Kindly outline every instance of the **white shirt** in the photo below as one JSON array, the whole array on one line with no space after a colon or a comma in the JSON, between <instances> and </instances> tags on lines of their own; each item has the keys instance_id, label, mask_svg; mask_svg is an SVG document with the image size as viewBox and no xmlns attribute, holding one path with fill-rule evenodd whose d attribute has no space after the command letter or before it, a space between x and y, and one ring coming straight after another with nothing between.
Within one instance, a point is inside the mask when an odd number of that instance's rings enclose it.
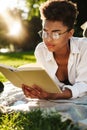
<instances>
[{"instance_id":1,"label":"white shirt","mask_svg":"<svg viewBox=\"0 0 87 130\"><path fill-rule=\"evenodd\" d=\"M75 98L80 97L86 94L87 92L87 38L82 38L72 37L70 40L70 55L68 61L68 78L69 80L72 85L65 85L65 84L60 82L56 76L57 75L55 75L58 68L58 66L53 56L53 53L49 51L44 43L42 42L39 44L37 46L35 50L35 55L37 62L41 63L45 68L49 75L50 75L57 85L61 87L62 89L67 88L71 90L72 92L72 98Z\"/></svg>"}]
</instances>

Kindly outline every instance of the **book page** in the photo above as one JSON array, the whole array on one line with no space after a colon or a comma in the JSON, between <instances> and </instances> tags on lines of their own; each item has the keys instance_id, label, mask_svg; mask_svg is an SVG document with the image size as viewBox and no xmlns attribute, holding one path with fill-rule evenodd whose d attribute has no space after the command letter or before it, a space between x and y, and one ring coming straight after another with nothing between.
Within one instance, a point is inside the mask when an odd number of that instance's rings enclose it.
<instances>
[{"instance_id":1,"label":"book page","mask_svg":"<svg viewBox=\"0 0 87 130\"><path fill-rule=\"evenodd\" d=\"M41 69L45 69L41 64L35 63L28 63L30 64L25 64L21 66L18 67L17 70L35 70L38 69L36 70L40 69L43 70Z\"/></svg>"},{"instance_id":2,"label":"book page","mask_svg":"<svg viewBox=\"0 0 87 130\"><path fill-rule=\"evenodd\" d=\"M22 80L20 78L15 72L11 67L11 69L0 66L0 72L11 82L13 83L11 84L15 84L14 85L19 87L19 84L22 84Z\"/></svg>"},{"instance_id":3,"label":"book page","mask_svg":"<svg viewBox=\"0 0 87 130\"><path fill-rule=\"evenodd\" d=\"M42 88L44 90L48 92L53 93L61 92L60 88L59 88L48 74L45 70L44 68L40 67L39 67L35 65L35 67L30 65L31 66L27 65L27 67L22 66L22 67L17 68L13 68L13 69L9 67L9 69L6 65L6 67L4 66L0 66L0 70L5 77L14 85L18 87L22 87L22 84L24 84L28 86L31 86L35 84Z\"/></svg>"},{"instance_id":4,"label":"book page","mask_svg":"<svg viewBox=\"0 0 87 130\"><path fill-rule=\"evenodd\" d=\"M15 72L15 74L16 72L18 76L19 74L19 76L22 80L24 85L25 84L29 86L32 86L34 84L38 85L40 87L44 90L48 92L53 93L61 92L60 88L58 88L58 87L55 83L47 73L44 69L40 70L39 69L37 70L26 70Z\"/></svg>"}]
</instances>

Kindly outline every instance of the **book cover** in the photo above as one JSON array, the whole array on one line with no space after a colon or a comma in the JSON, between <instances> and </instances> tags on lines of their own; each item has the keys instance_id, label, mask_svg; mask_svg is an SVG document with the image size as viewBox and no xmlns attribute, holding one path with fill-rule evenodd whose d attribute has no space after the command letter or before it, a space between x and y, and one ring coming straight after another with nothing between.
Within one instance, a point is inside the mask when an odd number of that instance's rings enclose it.
<instances>
[{"instance_id":1,"label":"book cover","mask_svg":"<svg viewBox=\"0 0 87 130\"><path fill-rule=\"evenodd\" d=\"M24 84L28 86L32 86L34 84L38 85L40 87L44 90L51 93L56 93L60 92L59 93L61 92L60 88L59 88L48 74L43 67L38 65L34 63L35 64L29 64L21 66L17 68L1 64L0 65L0 72L14 85L18 87L22 87L22 84Z\"/></svg>"}]
</instances>

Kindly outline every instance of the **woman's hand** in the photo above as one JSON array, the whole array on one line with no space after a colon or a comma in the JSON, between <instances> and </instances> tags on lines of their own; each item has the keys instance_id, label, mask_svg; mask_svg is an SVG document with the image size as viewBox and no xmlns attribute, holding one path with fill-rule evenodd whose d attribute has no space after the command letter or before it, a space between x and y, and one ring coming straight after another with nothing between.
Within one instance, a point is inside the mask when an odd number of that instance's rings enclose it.
<instances>
[{"instance_id":1,"label":"woman's hand","mask_svg":"<svg viewBox=\"0 0 87 130\"><path fill-rule=\"evenodd\" d=\"M22 87L22 89L26 97L34 98L43 99L53 99L51 100L58 99L68 99L72 97L72 94L70 90L69 89L65 89L65 90L61 92L63 93L49 93L40 88L40 87L36 85L32 85L31 87L28 86L23 84Z\"/></svg>"},{"instance_id":2,"label":"woman's hand","mask_svg":"<svg viewBox=\"0 0 87 130\"><path fill-rule=\"evenodd\" d=\"M39 87L40 86L35 85L31 86L31 87L23 84L22 87L22 89L26 97L35 98L44 99L48 99L49 97L49 93L48 93Z\"/></svg>"}]
</instances>

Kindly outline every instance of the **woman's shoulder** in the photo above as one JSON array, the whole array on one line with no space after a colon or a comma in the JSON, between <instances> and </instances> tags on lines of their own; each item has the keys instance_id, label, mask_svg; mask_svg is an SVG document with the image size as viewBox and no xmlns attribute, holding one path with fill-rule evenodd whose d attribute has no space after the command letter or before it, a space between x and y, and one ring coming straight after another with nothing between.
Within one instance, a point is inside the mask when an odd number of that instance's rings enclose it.
<instances>
[{"instance_id":1,"label":"woman's shoulder","mask_svg":"<svg viewBox=\"0 0 87 130\"><path fill-rule=\"evenodd\" d=\"M44 42L39 43L36 47L35 50L36 51L44 51L42 50L46 51L47 49L46 44L45 46Z\"/></svg>"},{"instance_id":2,"label":"woman's shoulder","mask_svg":"<svg viewBox=\"0 0 87 130\"><path fill-rule=\"evenodd\" d=\"M45 46L44 42L41 42L37 44L36 48L41 48L45 47Z\"/></svg>"},{"instance_id":3,"label":"woman's shoulder","mask_svg":"<svg viewBox=\"0 0 87 130\"><path fill-rule=\"evenodd\" d=\"M86 51L87 53L87 38L85 37L72 37L71 40L71 46L78 49L80 52L84 53Z\"/></svg>"},{"instance_id":4,"label":"woman's shoulder","mask_svg":"<svg viewBox=\"0 0 87 130\"><path fill-rule=\"evenodd\" d=\"M87 43L87 38L85 37L72 37L71 40L72 41L79 43L83 43L81 42L86 43Z\"/></svg>"},{"instance_id":5,"label":"woman's shoulder","mask_svg":"<svg viewBox=\"0 0 87 130\"><path fill-rule=\"evenodd\" d=\"M87 47L87 38L85 37L72 37L71 39L71 43L74 44L75 44L79 47Z\"/></svg>"},{"instance_id":6,"label":"woman's shoulder","mask_svg":"<svg viewBox=\"0 0 87 130\"><path fill-rule=\"evenodd\" d=\"M35 49L34 54L36 55L40 55L40 56L48 53L48 50L44 42L42 42L38 44Z\"/></svg>"}]
</instances>

